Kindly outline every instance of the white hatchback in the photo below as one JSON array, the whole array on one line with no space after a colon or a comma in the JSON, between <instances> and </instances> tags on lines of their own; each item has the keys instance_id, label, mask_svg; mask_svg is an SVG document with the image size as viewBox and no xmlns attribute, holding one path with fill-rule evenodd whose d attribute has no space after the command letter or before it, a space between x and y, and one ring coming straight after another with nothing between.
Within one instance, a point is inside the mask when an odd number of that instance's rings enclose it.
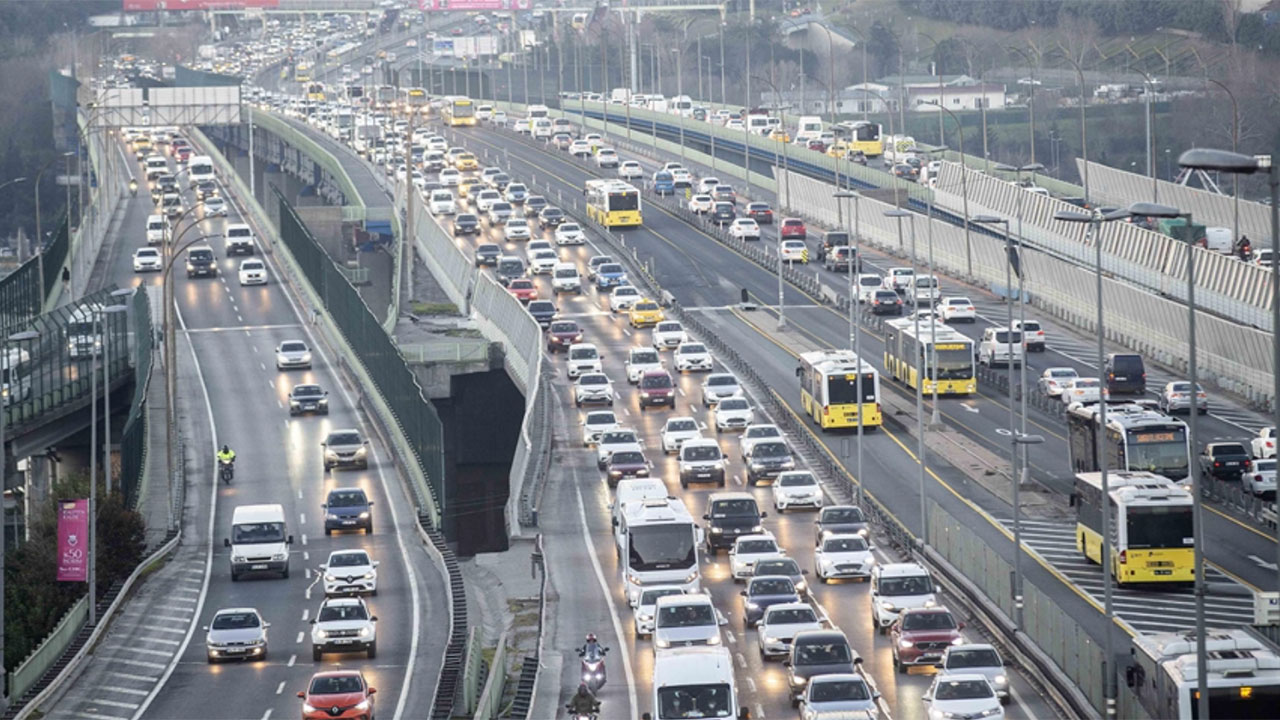
<instances>
[{"instance_id":1,"label":"white hatchback","mask_svg":"<svg viewBox=\"0 0 1280 720\"><path fill-rule=\"evenodd\" d=\"M318 567L324 572L324 591L326 596L366 593L377 596L377 569L379 562L371 559L365 549L332 551L326 562Z\"/></svg>"},{"instance_id":2,"label":"white hatchback","mask_svg":"<svg viewBox=\"0 0 1280 720\"><path fill-rule=\"evenodd\" d=\"M755 563L761 559L778 557L785 554L779 546L772 534L752 534L738 537L729 552L729 557L731 573L735 581L744 580L752 576Z\"/></svg>"},{"instance_id":3,"label":"white hatchback","mask_svg":"<svg viewBox=\"0 0 1280 720\"><path fill-rule=\"evenodd\" d=\"M162 270L163 264L163 259L158 249L150 247L143 247L136 250L133 255L133 269L135 273L151 271L158 271Z\"/></svg>"},{"instance_id":4,"label":"white hatchback","mask_svg":"<svg viewBox=\"0 0 1280 720\"><path fill-rule=\"evenodd\" d=\"M977 316L976 309L969 297L957 296L945 296L940 299L935 308L935 314L945 322L954 322L963 321L971 323L976 322Z\"/></svg>"},{"instance_id":5,"label":"white hatchback","mask_svg":"<svg viewBox=\"0 0 1280 720\"><path fill-rule=\"evenodd\" d=\"M657 351L647 347L633 347L628 352L628 357L625 367L628 383L637 384L644 373L650 370L662 370L665 364Z\"/></svg>"},{"instance_id":6,"label":"white hatchback","mask_svg":"<svg viewBox=\"0 0 1280 720\"><path fill-rule=\"evenodd\" d=\"M689 211L698 214L704 214L710 212L713 206L713 201L710 195L700 194L692 196L687 205Z\"/></svg>"},{"instance_id":7,"label":"white hatchback","mask_svg":"<svg viewBox=\"0 0 1280 720\"><path fill-rule=\"evenodd\" d=\"M657 324L652 335L652 341L654 348L659 350L675 348L687 341L688 337L680 323L676 321L664 321Z\"/></svg>"},{"instance_id":8,"label":"white hatchback","mask_svg":"<svg viewBox=\"0 0 1280 720\"><path fill-rule=\"evenodd\" d=\"M644 297L637 288L629 285L622 285L613 289L609 297L609 304L611 312L617 313L618 312L628 310L637 302Z\"/></svg>"},{"instance_id":9,"label":"white hatchback","mask_svg":"<svg viewBox=\"0 0 1280 720\"><path fill-rule=\"evenodd\" d=\"M754 411L746 397L735 396L721 399L715 407L713 414L716 431L721 432L729 430L740 430L751 424L754 420Z\"/></svg>"},{"instance_id":10,"label":"white hatchback","mask_svg":"<svg viewBox=\"0 0 1280 720\"><path fill-rule=\"evenodd\" d=\"M621 178L628 179L634 179L643 177L644 173L642 166L637 161L624 161L618 165L617 173Z\"/></svg>"},{"instance_id":11,"label":"white hatchback","mask_svg":"<svg viewBox=\"0 0 1280 720\"><path fill-rule=\"evenodd\" d=\"M598 442L602 433L620 426L616 416L612 410L590 411L581 423L583 430L583 447L590 447Z\"/></svg>"},{"instance_id":12,"label":"white hatchback","mask_svg":"<svg viewBox=\"0 0 1280 720\"><path fill-rule=\"evenodd\" d=\"M759 240L761 236L761 232L758 224L754 219L748 218L736 218L730 225L728 231L731 237L743 240Z\"/></svg>"},{"instance_id":13,"label":"white hatchback","mask_svg":"<svg viewBox=\"0 0 1280 720\"><path fill-rule=\"evenodd\" d=\"M664 454L672 454L678 452L683 442L703 437L698 421L691 417L682 416L668 418L661 432L661 446Z\"/></svg>"},{"instance_id":14,"label":"white hatchback","mask_svg":"<svg viewBox=\"0 0 1280 720\"><path fill-rule=\"evenodd\" d=\"M238 276L239 284L243 286L250 285L265 285L268 281L268 275L266 265L262 260L254 258L249 258L241 261L238 270Z\"/></svg>"},{"instance_id":15,"label":"white hatchback","mask_svg":"<svg viewBox=\"0 0 1280 720\"><path fill-rule=\"evenodd\" d=\"M571 222L561 224L556 228L554 236L556 244L561 246L586 244L586 237L580 225Z\"/></svg>"}]
</instances>

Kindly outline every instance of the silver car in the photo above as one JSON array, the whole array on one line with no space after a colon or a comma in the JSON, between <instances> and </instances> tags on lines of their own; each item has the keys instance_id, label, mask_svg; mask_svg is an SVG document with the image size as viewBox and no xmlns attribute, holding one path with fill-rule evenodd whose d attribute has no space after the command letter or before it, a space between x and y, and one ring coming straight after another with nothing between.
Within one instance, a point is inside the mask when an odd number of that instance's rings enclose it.
<instances>
[{"instance_id":1,"label":"silver car","mask_svg":"<svg viewBox=\"0 0 1280 720\"><path fill-rule=\"evenodd\" d=\"M357 429L339 429L330 432L325 441L321 443L323 450L323 464L326 471L339 466L357 467L361 469L368 469L368 441L363 439Z\"/></svg>"},{"instance_id":2,"label":"silver car","mask_svg":"<svg viewBox=\"0 0 1280 720\"><path fill-rule=\"evenodd\" d=\"M1003 705L1009 702L1009 689L1008 676L1001 656L993 646L988 644L965 644L949 646L944 652L938 671L940 675L953 674L979 674L987 678Z\"/></svg>"},{"instance_id":3,"label":"silver car","mask_svg":"<svg viewBox=\"0 0 1280 720\"><path fill-rule=\"evenodd\" d=\"M217 611L209 625L204 626L206 633L206 651L208 662L212 664L225 660L239 659L250 660L265 660L267 656L267 630L270 626L254 608L228 608Z\"/></svg>"},{"instance_id":4,"label":"silver car","mask_svg":"<svg viewBox=\"0 0 1280 720\"><path fill-rule=\"evenodd\" d=\"M814 676L800 699L802 720L823 720L827 718L839 718L843 720L874 720L880 717L876 704L879 693L872 690L862 675L850 673L830 673Z\"/></svg>"},{"instance_id":5,"label":"silver car","mask_svg":"<svg viewBox=\"0 0 1280 720\"><path fill-rule=\"evenodd\" d=\"M276 364L277 370L296 369L310 369L312 365L312 355L306 343L298 340L280 342L276 349Z\"/></svg>"},{"instance_id":6,"label":"silver car","mask_svg":"<svg viewBox=\"0 0 1280 720\"><path fill-rule=\"evenodd\" d=\"M1166 384L1161 392L1157 402L1159 407L1163 412L1171 414L1177 412L1189 412L1192 406L1192 401L1190 389L1192 384L1186 381L1173 381ZM1202 386L1197 385L1197 398L1196 402L1199 414L1204 414L1208 412L1208 397Z\"/></svg>"},{"instance_id":7,"label":"silver car","mask_svg":"<svg viewBox=\"0 0 1280 720\"><path fill-rule=\"evenodd\" d=\"M706 377L702 384L702 402L705 407L710 407L717 404L722 399L731 397L740 394L742 389L737 378L733 375L728 373L714 373Z\"/></svg>"}]
</instances>

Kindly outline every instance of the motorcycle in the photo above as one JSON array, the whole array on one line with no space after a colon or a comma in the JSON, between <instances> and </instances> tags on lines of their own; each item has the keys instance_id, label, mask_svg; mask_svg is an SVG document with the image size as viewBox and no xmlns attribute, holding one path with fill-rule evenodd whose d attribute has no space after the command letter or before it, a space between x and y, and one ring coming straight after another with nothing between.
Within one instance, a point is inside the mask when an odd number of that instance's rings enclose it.
<instances>
[{"instance_id":1,"label":"motorcycle","mask_svg":"<svg viewBox=\"0 0 1280 720\"><path fill-rule=\"evenodd\" d=\"M606 673L604 658L609 649L594 643L589 643L577 651L581 661L581 679L594 695L606 682Z\"/></svg>"},{"instance_id":2,"label":"motorcycle","mask_svg":"<svg viewBox=\"0 0 1280 720\"><path fill-rule=\"evenodd\" d=\"M223 460L219 460L220 479L226 484L230 484L231 481L234 475L234 460L229 461Z\"/></svg>"},{"instance_id":3,"label":"motorcycle","mask_svg":"<svg viewBox=\"0 0 1280 720\"><path fill-rule=\"evenodd\" d=\"M596 711L589 714L584 714L581 712L575 712L572 705L565 705L566 709L569 713L568 717L572 720L598 720L599 703L597 703Z\"/></svg>"}]
</instances>

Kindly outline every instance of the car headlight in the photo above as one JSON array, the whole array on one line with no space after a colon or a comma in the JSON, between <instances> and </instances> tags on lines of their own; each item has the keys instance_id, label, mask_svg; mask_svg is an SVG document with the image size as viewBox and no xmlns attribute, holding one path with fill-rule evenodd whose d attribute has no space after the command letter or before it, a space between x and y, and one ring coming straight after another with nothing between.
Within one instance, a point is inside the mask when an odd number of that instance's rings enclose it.
<instances>
[{"instance_id":1,"label":"car headlight","mask_svg":"<svg viewBox=\"0 0 1280 720\"><path fill-rule=\"evenodd\" d=\"M763 529L761 525L757 524L751 528L751 533L760 533Z\"/></svg>"},{"instance_id":2,"label":"car headlight","mask_svg":"<svg viewBox=\"0 0 1280 720\"><path fill-rule=\"evenodd\" d=\"M641 623L646 624L652 622L653 618L652 614L644 613L637 613L637 620Z\"/></svg>"},{"instance_id":3,"label":"car headlight","mask_svg":"<svg viewBox=\"0 0 1280 720\"><path fill-rule=\"evenodd\" d=\"M914 644L912 641L903 639L905 640L901 640L899 644L901 648L908 649L914 646Z\"/></svg>"},{"instance_id":4,"label":"car headlight","mask_svg":"<svg viewBox=\"0 0 1280 720\"><path fill-rule=\"evenodd\" d=\"M304 702L303 709L303 713L313 713L317 711L317 708L308 703Z\"/></svg>"},{"instance_id":5,"label":"car headlight","mask_svg":"<svg viewBox=\"0 0 1280 720\"><path fill-rule=\"evenodd\" d=\"M885 601L881 601L881 608L886 611L894 612L898 609L891 602Z\"/></svg>"},{"instance_id":6,"label":"car headlight","mask_svg":"<svg viewBox=\"0 0 1280 720\"><path fill-rule=\"evenodd\" d=\"M721 638L719 632L710 638L709 637L707 644L710 645L721 645Z\"/></svg>"},{"instance_id":7,"label":"car headlight","mask_svg":"<svg viewBox=\"0 0 1280 720\"><path fill-rule=\"evenodd\" d=\"M186 268L189 272L194 270L194 267L192 263L188 262L186 264Z\"/></svg>"},{"instance_id":8,"label":"car headlight","mask_svg":"<svg viewBox=\"0 0 1280 720\"><path fill-rule=\"evenodd\" d=\"M244 563L246 560L245 556L241 555L236 555L232 554L231 561L234 563Z\"/></svg>"},{"instance_id":9,"label":"car headlight","mask_svg":"<svg viewBox=\"0 0 1280 720\"><path fill-rule=\"evenodd\" d=\"M782 463L781 467L784 469L794 469L795 465L794 460L788 457Z\"/></svg>"},{"instance_id":10,"label":"car headlight","mask_svg":"<svg viewBox=\"0 0 1280 720\"><path fill-rule=\"evenodd\" d=\"M800 676L796 676L792 675L791 680L792 684L800 686L803 686L807 684L807 678Z\"/></svg>"},{"instance_id":11,"label":"car headlight","mask_svg":"<svg viewBox=\"0 0 1280 720\"><path fill-rule=\"evenodd\" d=\"M609 476L617 478L617 477L621 477L622 473L620 470L609 470Z\"/></svg>"},{"instance_id":12,"label":"car headlight","mask_svg":"<svg viewBox=\"0 0 1280 720\"><path fill-rule=\"evenodd\" d=\"M981 713L981 717L990 717L1001 713L1002 712L1001 708L997 706L997 707L988 708Z\"/></svg>"},{"instance_id":13,"label":"car headlight","mask_svg":"<svg viewBox=\"0 0 1280 720\"><path fill-rule=\"evenodd\" d=\"M372 571L365 573L361 578L367 580L371 580L376 577L376 573Z\"/></svg>"},{"instance_id":14,"label":"car headlight","mask_svg":"<svg viewBox=\"0 0 1280 720\"><path fill-rule=\"evenodd\" d=\"M794 586L797 592L805 592L807 589L807 583L802 580L795 583Z\"/></svg>"},{"instance_id":15,"label":"car headlight","mask_svg":"<svg viewBox=\"0 0 1280 720\"><path fill-rule=\"evenodd\" d=\"M671 645L670 641L664 637L660 637L655 639L655 646L659 648L669 648Z\"/></svg>"},{"instance_id":16,"label":"car headlight","mask_svg":"<svg viewBox=\"0 0 1280 720\"><path fill-rule=\"evenodd\" d=\"M965 644L965 640L962 636L958 636L952 640L951 644L956 646Z\"/></svg>"},{"instance_id":17,"label":"car headlight","mask_svg":"<svg viewBox=\"0 0 1280 720\"><path fill-rule=\"evenodd\" d=\"M627 578L628 582L634 585L641 585L641 580L639 576L632 573L628 573Z\"/></svg>"},{"instance_id":18,"label":"car headlight","mask_svg":"<svg viewBox=\"0 0 1280 720\"><path fill-rule=\"evenodd\" d=\"M315 636L321 639L328 638L328 631L321 629L316 629L314 632Z\"/></svg>"},{"instance_id":19,"label":"car headlight","mask_svg":"<svg viewBox=\"0 0 1280 720\"><path fill-rule=\"evenodd\" d=\"M368 627L362 627L359 632L360 637L368 637L371 633L371 629Z\"/></svg>"},{"instance_id":20,"label":"car headlight","mask_svg":"<svg viewBox=\"0 0 1280 720\"><path fill-rule=\"evenodd\" d=\"M719 527L712 527L711 529L711 533L714 534L722 534L723 532L723 528Z\"/></svg>"},{"instance_id":21,"label":"car headlight","mask_svg":"<svg viewBox=\"0 0 1280 720\"><path fill-rule=\"evenodd\" d=\"M326 459L336 460L338 456L336 452L329 449L325 449L325 455Z\"/></svg>"},{"instance_id":22,"label":"car headlight","mask_svg":"<svg viewBox=\"0 0 1280 720\"><path fill-rule=\"evenodd\" d=\"M725 466L723 461L719 460L712 464L712 469L718 471L723 470Z\"/></svg>"},{"instance_id":23,"label":"car headlight","mask_svg":"<svg viewBox=\"0 0 1280 720\"><path fill-rule=\"evenodd\" d=\"M756 603L751 601L747 601L745 606L749 609L758 609L759 607L760 606Z\"/></svg>"},{"instance_id":24,"label":"car headlight","mask_svg":"<svg viewBox=\"0 0 1280 720\"><path fill-rule=\"evenodd\" d=\"M755 460L749 461L749 469L753 471L759 471L763 469L763 464Z\"/></svg>"},{"instance_id":25,"label":"car headlight","mask_svg":"<svg viewBox=\"0 0 1280 720\"><path fill-rule=\"evenodd\" d=\"M331 574L325 574L325 582L338 582L339 578Z\"/></svg>"},{"instance_id":26,"label":"car headlight","mask_svg":"<svg viewBox=\"0 0 1280 720\"><path fill-rule=\"evenodd\" d=\"M273 561L283 561L287 559L287 553L277 553L272 556Z\"/></svg>"},{"instance_id":27,"label":"car headlight","mask_svg":"<svg viewBox=\"0 0 1280 720\"><path fill-rule=\"evenodd\" d=\"M936 606L937 603L935 598L930 598L924 602L924 607L929 608Z\"/></svg>"},{"instance_id":28,"label":"car headlight","mask_svg":"<svg viewBox=\"0 0 1280 720\"><path fill-rule=\"evenodd\" d=\"M699 576L699 571L695 568L685 577L684 582L687 583L693 582L697 580Z\"/></svg>"},{"instance_id":29,"label":"car headlight","mask_svg":"<svg viewBox=\"0 0 1280 720\"><path fill-rule=\"evenodd\" d=\"M327 513L326 515L326 519L329 520L337 520L338 518L337 514L331 513Z\"/></svg>"},{"instance_id":30,"label":"car headlight","mask_svg":"<svg viewBox=\"0 0 1280 720\"><path fill-rule=\"evenodd\" d=\"M1007 677L1003 675L997 675L993 678L993 682L996 687L1003 687L1007 686L1008 682Z\"/></svg>"},{"instance_id":31,"label":"car headlight","mask_svg":"<svg viewBox=\"0 0 1280 720\"><path fill-rule=\"evenodd\" d=\"M358 711L364 711L369 709L370 704L367 698L354 706L354 709Z\"/></svg>"}]
</instances>

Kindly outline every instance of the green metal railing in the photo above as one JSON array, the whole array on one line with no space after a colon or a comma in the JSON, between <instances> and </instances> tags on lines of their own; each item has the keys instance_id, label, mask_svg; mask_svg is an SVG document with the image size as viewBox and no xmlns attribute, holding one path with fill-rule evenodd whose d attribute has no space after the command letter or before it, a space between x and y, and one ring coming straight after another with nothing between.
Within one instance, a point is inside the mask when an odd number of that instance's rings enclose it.
<instances>
[{"instance_id":1,"label":"green metal railing","mask_svg":"<svg viewBox=\"0 0 1280 720\"><path fill-rule=\"evenodd\" d=\"M150 303L145 287L133 295L131 313L134 348L133 368L135 384L129 413L122 434L120 450L120 486L130 507L138 501L138 492L146 466L148 416L146 406L146 396L153 363L153 330Z\"/></svg>"},{"instance_id":2,"label":"green metal railing","mask_svg":"<svg viewBox=\"0 0 1280 720\"><path fill-rule=\"evenodd\" d=\"M66 258L69 245L67 219L64 213L52 241L41 257L33 256L0 281L0 332L7 336L42 313L45 300L60 279L63 264Z\"/></svg>"}]
</instances>

